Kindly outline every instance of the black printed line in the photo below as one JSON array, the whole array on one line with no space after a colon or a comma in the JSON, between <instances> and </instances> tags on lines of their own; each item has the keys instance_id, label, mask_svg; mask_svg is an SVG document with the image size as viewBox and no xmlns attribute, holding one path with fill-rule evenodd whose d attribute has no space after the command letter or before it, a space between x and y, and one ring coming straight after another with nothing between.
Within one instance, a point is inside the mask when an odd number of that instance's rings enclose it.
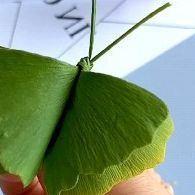
<instances>
[{"instance_id":1,"label":"black printed line","mask_svg":"<svg viewBox=\"0 0 195 195\"><path fill-rule=\"evenodd\" d=\"M141 26L155 27L168 28L183 29L193 29L191 30L195 29L195 26L191 26L175 25L170 25L160 24L148 23L148 24L146 23ZM116 24L123 25L134 25L137 23L132 22L128 22L116 21L112 21L106 20L108 21L103 21L102 23Z\"/></svg>"},{"instance_id":2,"label":"black printed line","mask_svg":"<svg viewBox=\"0 0 195 195\"><path fill-rule=\"evenodd\" d=\"M18 7L15 18L13 30L11 34L10 40L8 46L10 49L12 46L15 34L16 28L17 26L20 13L22 4L22 2L18 2L20 1L16 2L14 2L18 4Z\"/></svg>"},{"instance_id":3,"label":"black printed line","mask_svg":"<svg viewBox=\"0 0 195 195\"><path fill-rule=\"evenodd\" d=\"M115 11L127 1L128 0L123 0L121 1L110 11L95 25L97 26L101 23ZM58 59L64 55L65 55L66 51L67 52L72 48L86 36L90 33L88 32L84 34L72 44L65 50L59 55L56 57Z\"/></svg>"}]
</instances>

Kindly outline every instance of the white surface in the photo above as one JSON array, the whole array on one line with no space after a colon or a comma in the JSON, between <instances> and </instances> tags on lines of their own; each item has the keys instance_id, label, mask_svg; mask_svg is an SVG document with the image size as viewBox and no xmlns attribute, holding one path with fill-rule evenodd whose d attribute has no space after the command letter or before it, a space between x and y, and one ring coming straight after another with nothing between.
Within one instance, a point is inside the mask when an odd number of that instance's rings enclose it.
<instances>
[{"instance_id":1,"label":"white surface","mask_svg":"<svg viewBox=\"0 0 195 195\"><path fill-rule=\"evenodd\" d=\"M20 5L18 2L18 15L16 29L12 21L6 22L12 18L7 15L10 6L5 3L0 5L4 11L0 12L0 17L8 18L0 21L6 28L2 27L3 32L0 41L1 45L13 48L21 49L61 59L69 62L73 64L77 64L81 57L86 56L88 51L89 37L89 29L84 30L73 38L69 37L69 33L73 32L86 24L90 22L90 0L79 1L77 0L71 0L61 1L54 5L49 5L40 0L34 1L26 0ZM164 13L161 13L126 39L115 48L99 60L93 70L98 72L107 73L117 76L122 77L176 45L190 36L194 33L193 24L195 13L192 9L193 5L192 1L188 0L186 4L179 0L175 0L172 7L167 9ZM101 50L130 27L134 23L165 2L165 0L150 0L146 1L142 0L137 1L133 0L114 0L110 1L98 0L97 28L94 55ZM63 13L72 8L73 4L77 6L77 9L67 15L82 17L83 20L68 30L63 29L75 21L67 20L58 20L55 16ZM9 40L9 33L5 33L7 28L13 35L13 40ZM117 56L120 52L120 57Z\"/></svg>"},{"instance_id":2,"label":"white surface","mask_svg":"<svg viewBox=\"0 0 195 195\"><path fill-rule=\"evenodd\" d=\"M9 48L11 39L13 33L14 27L16 20L16 18L15 20L17 14L18 4L14 3L9 3L1 5L0 6L0 45L8 46Z\"/></svg>"},{"instance_id":3,"label":"white surface","mask_svg":"<svg viewBox=\"0 0 195 195\"><path fill-rule=\"evenodd\" d=\"M126 76L126 79L131 82L135 83L153 92L164 100L168 105L175 124L175 131L168 144L166 158L165 162L158 167L158 170L164 179L172 184L175 190L175 195L195 195L195 144L194 140L195 136L195 125L194 121L195 111L195 93L194 89L195 83L195 57L194 53L195 49L195 34L193 36L177 45L176 47L172 48L160 56L157 57L140 68Z\"/></svg>"},{"instance_id":4,"label":"white surface","mask_svg":"<svg viewBox=\"0 0 195 195\"><path fill-rule=\"evenodd\" d=\"M90 10L90 3L76 3L77 8L66 16L73 16L82 17L83 20L68 30L63 29L75 22L71 20L66 20L58 19L54 16L60 15L75 6L74 1L63 1L55 5L48 5L42 2L40 3L22 3L19 17L17 26L15 32L12 48L23 49L28 51L35 52L39 53L43 55L48 55L52 57L56 57L60 55L64 50L66 50L74 43L85 34L90 32L88 28L72 38L69 35L69 34L86 25L90 23L90 11L84 11L86 10ZM104 4L104 9L100 9L100 12L98 13L97 22L99 21L118 4L118 0L114 0L111 5L105 2L99 1L98 7L102 7Z\"/></svg>"},{"instance_id":5,"label":"white surface","mask_svg":"<svg viewBox=\"0 0 195 195\"><path fill-rule=\"evenodd\" d=\"M195 23L194 0L184 0L186 1L178 0L169 0L171 1L163 0L157 0L159 1L153 0L136 0L138 1L132 0L128 0L123 4L121 5L119 9L118 9L105 20L112 22L110 21L121 23L133 23L137 22L144 17L147 13L151 12L155 9L160 5L164 4L166 2L171 2L172 6L167 9L157 16L145 24L152 25L154 25L171 26L183 28L195 28Z\"/></svg>"},{"instance_id":6,"label":"white surface","mask_svg":"<svg viewBox=\"0 0 195 195\"><path fill-rule=\"evenodd\" d=\"M172 7L136 31L130 36L98 61L93 70L121 77L128 75L127 79L131 80L153 91L168 102L176 122L177 128L175 136L171 141L168 150L168 154L166 163L160 167L161 174L173 183L177 181L181 182L175 186L178 195L186 195L185 190L190 194L195 194L195 190L193 191L191 181L189 191L187 185L190 182L186 179L188 175L191 180L195 180L194 175L194 154L195 148L190 137L194 129L191 118L194 114L195 107L194 102L194 93L192 89L195 84L193 79L195 74L194 66L195 62L194 52L195 48L193 46L195 42L188 38L195 34L195 14L194 10L195 4L194 0L175 0ZM18 48L62 59L72 64L76 64L80 58L86 56L88 51L89 36L88 31L83 32L73 39L70 38L64 28L71 21L63 20L57 20L54 16L70 8L74 2L78 8L75 12L70 13L71 16L80 16L84 18L80 25L87 23L90 19L90 4L91 0L65 0L53 6L45 4L40 0L32 0L24 0L20 7L20 3L6 3L0 0L0 45L14 48ZM94 54L99 53L102 49L126 30L135 22L159 5L162 5L163 0L155 1L157 0L112 0L106 1L102 0L98 0L98 18ZM187 137L184 144L182 141L186 134L181 132L187 127ZM183 42L188 43L186 46L180 47ZM180 167L175 167L178 162ZM153 68L147 68L150 64ZM177 174L177 178L171 177ZM75 26L72 28L77 28L80 26ZM188 102L187 106L184 102ZM179 159L176 157L180 155Z\"/></svg>"},{"instance_id":7,"label":"white surface","mask_svg":"<svg viewBox=\"0 0 195 195\"><path fill-rule=\"evenodd\" d=\"M123 77L132 71L136 69L165 52L190 36L194 34L195 30L178 29L172 28L143 26L126 39L96 62L93 71L114 75L112 76ZM95 47L94 54L99 52L112 41L118 37L122 33L126 31L129 27L129 25L110 24L106 23L103 23L97 26L97 33L95 41ZM88 47L88 36L86 36L81 40L76 45L63 55L60 59L76 65L80 58L87 55ZM104 29L110 29L108 30Z\"/></svg>"}]
</instances>

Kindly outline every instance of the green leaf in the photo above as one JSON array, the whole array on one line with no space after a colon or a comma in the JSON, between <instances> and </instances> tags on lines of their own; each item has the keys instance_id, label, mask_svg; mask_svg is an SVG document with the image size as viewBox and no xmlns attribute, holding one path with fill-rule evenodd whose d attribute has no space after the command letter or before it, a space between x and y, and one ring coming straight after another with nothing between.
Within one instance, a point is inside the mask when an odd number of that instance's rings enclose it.
<instances>
[{"instance_id":1,"label":"green leaf","mask_svg":"<svg viewBox=\"0 0 195 195\"><path fill-rule=\"evenodd\" d=\"M140 174L145 170L151 168L155 167L156 165L164 160L166 145L167 139L169 138L172 128L173 130L173 125L172 121L169 116L162 124L154 136L152 143L133 151L129 156L128 159L120 164L111 166L105 169L103 173L101 174L80 175L79 181L74 189L70 190L64 191L60 194L63 195L101 195L106 193L110 191L113 186L125 180Z\"/></svg>"},{"instance_id":2,"label":"green leaf","mask_svg":"<svg viewBox=\"0 0 195 195\"><path fill-rule=\"evenodd\" d=\"M133 84L111 76L83 71L90 71L95 61L143 23L161 11L170 6L168 2L144 18L93 58L91 60L93 47L95 27L96 1L93 0L92 5L91 30L89 56L81 59L76 68L66 63L51 58L16 50L12 50L0 47L0 173L6 172L20 176L25 187L33 180L40 166L44 169L46 186L50 195L65 194L101 195L110 190L112 186L128 178L139 174L144 170L155 166L163 160L167 141L173 129L173 124L166 105L158 98L149 92Z\"/></svg>"},{"instance_id":3,"label":"green leaf","mask_svg":"<svg viewBox=\"0 0 195 195\"><path fill-rule=\"evenodd\" d=\"M20 176L25 186L29 184L33 180L42 161L49 142L61 115L78 71L76 67L71 66L66 63L50 58L21 51L2 48L0 50L0 162L1 172L8 172Z\"/></svg>"},{"instance_id":4,"label":"green leaf","mask_svg":"<svg viewBox=\"0 0 195 195\"><path fill-rule=\"evenodd\" d=\"M64 190L71 194L102 194L109 190L113 185L128 177L134 176L141 173L145 169L153 167L163 160L166 141L171 133L173 128L172 120L170 118L168 110L165 104L158 98L149 92L133 84L111 76L95 73L81 71L75 90L74 94L64 116L62 127L59 131L55 141L45 157L43 165L45 176L45 181L49 194L55 195Z\"/></svg>"}]
</instances>

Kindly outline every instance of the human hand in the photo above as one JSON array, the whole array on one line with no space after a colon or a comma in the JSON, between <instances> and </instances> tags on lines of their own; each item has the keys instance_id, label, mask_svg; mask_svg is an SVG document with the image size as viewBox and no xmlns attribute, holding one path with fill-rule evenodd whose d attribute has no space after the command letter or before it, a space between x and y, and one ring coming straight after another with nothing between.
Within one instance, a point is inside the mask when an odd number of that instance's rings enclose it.
<instances>
[{"instance_id":1,"label":"human hand","mask_svg":"<svg viewBox=\"0 0 195 195\"><path fill-rule=\"evenodd\" d=\"M140 175L121 183L117 185L109 192L105 195L174 195L173 190L171 186L163 181L160 177L153 169L150 169L145 171ZM24 189L18 177L13 176L9 175L4 175L0 176L0 186L5 195L46 195L46 192L44 188L43 179L41 172L34 180L31 185Z\"/></svg>"}]
</instances>

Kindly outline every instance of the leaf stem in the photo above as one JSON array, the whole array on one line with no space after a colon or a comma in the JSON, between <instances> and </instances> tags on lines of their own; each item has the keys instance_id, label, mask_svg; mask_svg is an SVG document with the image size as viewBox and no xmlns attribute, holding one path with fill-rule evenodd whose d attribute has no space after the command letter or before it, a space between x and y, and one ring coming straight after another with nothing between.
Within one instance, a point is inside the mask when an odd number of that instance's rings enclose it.
<instances>
[{"instance_id":1,"label":"leaf stem","mask_svg":"<svg viewBox=\"0 0 195 195\"><path fill-rule=\"evenodd\" d=\"M93 50L94 40L95 29L96 21L96 0L92 0L92 6L91 21L91 26L90 39L89 54L89 59L91 60Z\"/></svg>"},{"instance_id":2,"label":"leaf stem","mask_svg":"<svg viewBox=\"0 0 195 195\"><path fill-rule=\"evenodd\" d=\"M131 28L117 39L109 45L103 50L93 58L91 60L92 64L93 63L102 56L106 53L112 48L116 45L131 33L135 30L141 25L159 13L170 6L172 5L169 3L167 3L165 4L154 11L140 21Z\"/></svg>"}]
</instances>

